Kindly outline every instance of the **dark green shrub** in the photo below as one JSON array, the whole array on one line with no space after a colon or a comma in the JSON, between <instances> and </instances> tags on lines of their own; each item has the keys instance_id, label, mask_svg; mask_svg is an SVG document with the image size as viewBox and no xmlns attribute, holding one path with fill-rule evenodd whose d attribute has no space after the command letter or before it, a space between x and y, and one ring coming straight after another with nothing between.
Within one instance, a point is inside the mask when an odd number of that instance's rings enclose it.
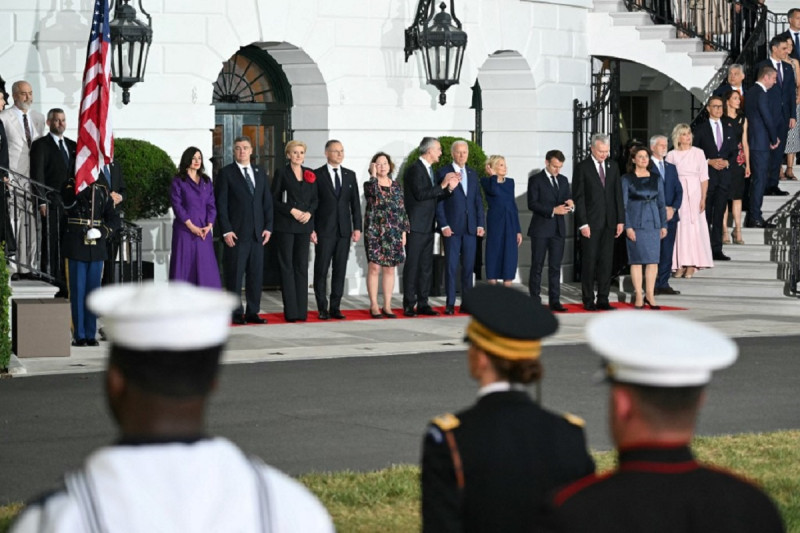
<instances>
[{"instance_id":1,"label":"dark green shrub","mask_svg":"<svg viewBox=\"0 0 800 533\"><path fill-rule=\"evenodd\" d=\"M122 206L127 220L139 220L157 217L165 214L170 206L169 190L172 177L177 173L176 167L166 152L158 147L146 141L127 138L119 138L114 140L114 158L121 168L126 187L125 197Z\"/></svg>"},{"instance_id":2,"label":"dark green shrub","mask_svg":"<svg viewBox=\"0 0 800 533\"><path fill-rule=\"evenodd\" d=\"M11 291L9 281L9 274L4 247L0 245L0 372L6 371L10 362L11 352L10 325L10 303Z\"/></svg>"}]
</instances>

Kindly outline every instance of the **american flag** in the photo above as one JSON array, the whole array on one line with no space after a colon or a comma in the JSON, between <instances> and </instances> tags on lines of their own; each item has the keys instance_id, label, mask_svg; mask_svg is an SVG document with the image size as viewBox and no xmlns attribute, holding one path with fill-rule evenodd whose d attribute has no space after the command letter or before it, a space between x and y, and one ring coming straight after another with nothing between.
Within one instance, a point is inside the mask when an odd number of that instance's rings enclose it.
<instances>
[{"instance_id":1,"label":"american flag","mask_svg":"<svg viewBox=\"0 0 800 533\"><path fill-rule=\"evenodd\" d=\"M78 129L75 188L78 193L96 180L104 165L110 163L113 153L112 128L109 113L111 96L110 83L111 66L109 16L108 0L96 0L94 10L85 66Z\"/></svg>"}]
</instances>

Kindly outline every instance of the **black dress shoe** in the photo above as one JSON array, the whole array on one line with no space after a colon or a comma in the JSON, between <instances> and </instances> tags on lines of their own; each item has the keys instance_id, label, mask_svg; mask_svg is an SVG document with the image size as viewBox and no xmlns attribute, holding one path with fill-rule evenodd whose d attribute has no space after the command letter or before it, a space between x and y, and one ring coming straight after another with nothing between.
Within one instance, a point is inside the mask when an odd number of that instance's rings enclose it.
<instances>
[{"instance_id":1,"label":"black dress shoe","mask_svg":"<svg viewBox=\"0 0 800 533\"><path fill-rule=\"evenodd\" d=\"M559 303L555 303L549 305L550 310L556 312L568 312L569 310L561 304Z\"/></svg>"},{"instance_id":2,"label":"black dress shoe","mask_svg":"<svg viewBox=\"0 0 800 533\"><path fill-rule=\"evenodd\" d=\"M414 309L415 308L404 308L403 311L404 316L409 317L413 317L417 316L417 314Z\"/></svg>"},{"instance_id":3,"label":"black dress shoe","mask_svg":"<svg viewBox=\"0 0 800 533\"><path fill-rule=\"evenodd\" d=\"M763 227L769 229L773 229L777 227L778 226L774 223L766 221L763 221Z\"/></svg>"},{"instance_id":4,"label":"black dress shoe","mask_svg":"<svg viewBox=\"0 0 800 533\"><path fill-rule=\"evenodd\" d=\"M584 303L583 306L586 311L597 311L597 306L593 303Z\"/></svg>"},{"instance_id":5,"label":"black dress shoe","mask_svg":"<svg viewBox=\"0 0 800 533\"><path fill-rule=\"evenodd\" d=\"M657 295L679 295L680 291L676 290L669 286L662 288L655 288L654 293Z\"/></svg>"},{"instance_id":6,"label":"black dress shoe","mask_svg":"<svg viewBox=\"0 0 800 533\"><path fill-rule=\"evenodd\" d=\"M346 316L342 314L340 310L338 309L333 310L332 308L329 313L332 318L337 319L346 319Z\"/></svg>"},{"instance_id":7,"label":"black dress shoe","mask_svg":"<svg viewBox=\"0 0 800 533\"><path fill-rule=\"evenodd\" d=\"M421 315L430 316L438 316L440 313L429 306L424 306L426 307L418 308L417 313L417 314Z\"/></svg>"},{"instance_id":8,"label":"black dress shoe","mask_svg":"<svg viewBox=\"0 0 800 533\"><path fill-rule=\"evenodd\" d=\"M11 273L10 280L13 281L17 281L21 279L20 274L18 273L13 273L12 275Z\"/></svg>"},{"instance_id":9,"label":"black dress shoe","mask_svg":"<svg viewBox=\"0 0 800 533\"><path fill-rule=\"evenodd\" d=\"M453 305L448 305L445 307L444 314L447 315L453 315L455 314L455 310Z\"/></svg>"},{"instance_id":10,"label":"black dress shoe","mask_svg":"<svg viewBox=\"0 0 800 533\"><path fill-rule=\"evenodd\" d=\"M88 345L86 339L74 339L71 344L72 346L81 347Z\"/></svg>"},{"instance_id":11,"label":"black dress shoe","mask_svg":"<svg viewBox=\"0 0 800 533\"><path fill-rule=\"evenodd\" d=\"M609 302L605 302L603 303L598 303L596 307L599 310L611 311L616 310L615 308L611 306Z\"/></svg>"},{"instance_id":12,"label":"black dress shoe","mask_svg":"<svg viewBox=\"0 0 800 533\"><path fill-rule=\"evenodd\" d=\"M320 310L318 316L320 320L329 320L330 318L330 316L328 312L324 310Z\"/></svg>"},{"instance_id":13,"label":"black dress shoe","mask_svg":"<svg viewBox=\"0 0 800 533\"><path fill-rule=\"evenodd\" d=\"M790 194L788 191L784 191L779 188L777 186L765 191L764 195L767 196L787 196Z\"/></svg>"},{"instance_id":14,"label":"black dress shoe","mask_svg":"<svg viewBox=\"0 0 800 533\"><path fill-rule=\"evenodd\" d=\"M722 252L714 252L716 253L712 253L712 258L717 261L730 261L731 259L730 257L726 255Z\"/></svg>"},{"instance_id":15,"label":"black dress shoe","mask_svg":"<svg viewBox=\"0 0 800 533\"><path fill-rule=\"evenodd\" d=\"M99 346L99 342L95 339L86 339L85 342L86 342L86 346L96 347Z\"/></svg>"},{"instance_id":16,"label":"black dress shoe","mask_svg":"<svg viewBox=\"0 0 800 533\"><path fill-rule=\"evenodd\" d=\"M382 316L386 318L392 319L396 319L397 317L398 316L390 311L387 311L383 309L381 311Z\"/></svg>"},{"instance_id":17,"label":"black dress shoe","mask_svg":"<svg viewBox=\"0 0 800 533\"><path fill-rule=\"evenodd\" d=\"M246 314L244 317L245 322L251 324L266 324L267 320L262 318L256 314Z\"/></svg>"},{"instance_id":18,"label":"black dress shoe","mask_svg":"<svg viewBox=\"0 0 800 533\"><path fill-rule=\"evenodd\" d=\"M645 297L644 300L644 306L649 306L651 309L656 310L660 310L662 306L658 305L653 305L647 297Z\"/></svg>"},{"instance_id":19,"label":"black dress shoe","mask_svg":"<svg viewBox=\"0 0 800 533\"><path fill-rule=\"evenodd\" d=\"M236 325L243 325L246 323L243 315L234 315L232 318L232 323Z\"/></svg>"},{"instance_id":20,"label":"black dress shoe","mask_svg":"<svg viewBox=\"0 0 800 533\"><path fill-rule=\"evenodd\" d=\"M382 319L384 316L383 312L375 313L370 310L370 315L372 319Z\"/></svg>"}]
</instances>

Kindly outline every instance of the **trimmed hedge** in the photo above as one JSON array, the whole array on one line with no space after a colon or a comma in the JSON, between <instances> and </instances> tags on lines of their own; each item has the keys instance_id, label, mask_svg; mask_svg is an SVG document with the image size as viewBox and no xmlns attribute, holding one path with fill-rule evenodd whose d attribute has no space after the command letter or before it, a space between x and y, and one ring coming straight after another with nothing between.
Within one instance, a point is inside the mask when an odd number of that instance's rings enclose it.
<instances>
[{"instance_id":1,"label":"trimmed hedge","mask_svg":"<svg viewBox=\"0 0 800 533\"><path fill-rule=\"evenodd\" d=\"M146 141L128 138L119 138L114 140L114 159L120 165L126 188L126 192L122 206L126 220L140 220L158 217L166 213L170 206L170 185L172 177L176 175L177 169L168 154L160 148Z\"/></svg>"}]
</instances>

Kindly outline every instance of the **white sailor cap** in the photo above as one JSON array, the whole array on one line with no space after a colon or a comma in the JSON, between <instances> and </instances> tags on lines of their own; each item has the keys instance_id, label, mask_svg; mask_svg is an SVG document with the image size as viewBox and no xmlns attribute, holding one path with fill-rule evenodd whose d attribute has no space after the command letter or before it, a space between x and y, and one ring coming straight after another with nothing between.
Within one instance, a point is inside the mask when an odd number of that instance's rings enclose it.
<instances>
[{"instance_id":1,"label":"white sailor cap","mask_svg":"<svg viewBox=\"0 0 800 533\"><path fill-rule=\"evenodd\" d=\"M227 340L231 313L237 304L236 299L229 292L197 287L183 282L170 282L166 284L149 283L140 284L124 284L105 287L93 291L88 297L87 305L93 312L102 317L106 333L113 344L133 350L169 350L178 351L199 349L222 345Z\"/></svg>"},{"instance_id":2,"label":"white sailor cap","mask_svg":"<svg viewBox=\"0 0 800 533\"><path fill-rule=\"evenodd\" d=\"M704 385L710 382L712 371L730 366L737 359L738 349L735 343L723 334L707 326L668 314L637 311L621 311L605 314L590 321L587 326L587 336L590 346L605 359L607 376L611 381L658 387L679 387Z\"/></svg>"}]
</instances>

